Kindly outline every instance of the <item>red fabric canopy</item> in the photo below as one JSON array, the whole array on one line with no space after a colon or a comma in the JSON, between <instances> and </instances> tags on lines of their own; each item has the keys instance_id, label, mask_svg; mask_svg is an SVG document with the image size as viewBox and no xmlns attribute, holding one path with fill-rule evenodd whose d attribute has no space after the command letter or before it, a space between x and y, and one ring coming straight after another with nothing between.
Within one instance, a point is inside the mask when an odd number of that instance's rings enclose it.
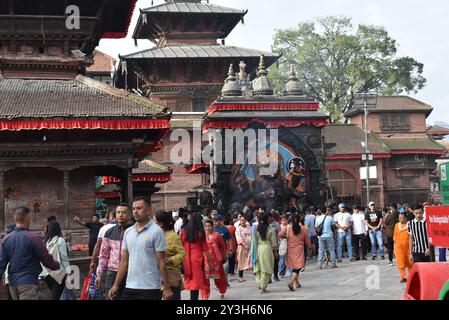
<instances>
[{"instance_id":1,"label":"red fabric canopy","mask_svg":"<svg viewBox=\"0 0 449 320\"><path fill-rule=\"evenodd\" d=\"M205 174L209 173L209 165L205 163L201 163L199 164L195 164L191 165L186 168L186 173L189 174Z\"/></svg>"},{"instance_id":2,"label":"red fabric canopy","mask_svg":"<svg viewBox=\"0 0 449 320\"><path fill-rule=\"evenodd\" d=\"M237 103L233 104L215 104L210 107L206 113L211 114L216 111L246 110L307 110L307 111L311 110L315 111L319 109L319 104L317 103L257 103Z\"/></svg>"},{"instance_id":3,"label":"red fabric canopy","mask_svg":"<svg viewBox=\"0 0 449 320\"><path fill-rule=\"evenodd\" d=\"M357 159L361 159L362 155L360 154L334 154L336 155L329 156L325 156L324 159L329 160L338 160ZM373 156L375 159L382 158L391 158L391 154L387 153L382 154L380 153L378 154L373 154Z\"/></svg>"},{"instance_id":4,"label":"red fabric canopy","mask_svg":"<svg viewBox=\"0 0 449 320\"><path fill-rule=\"evenodd\" d=\"M133 182L159 182L163 183L167 182L171 180L171 174L167 173L163 174L134 174L133 177ZM103 185L116 183L120 183L121 179L115 177L109 176L103 176L102 179L102 183Z\"/></svg>"},{"instance_id":5,"label":"red fabric canopy","mask_svg":"<svg viewBox=\"0 0 449 320\"><path fill-rule=\"evenodd\" d=\"M107 38L114 39L125 38L127 35L130 23L131 23L132 16L136 6L137 0L131 0L130 8L129 9L127 18L125 28L123 32L107 32L102 35L102 38Z\"/></svg>"},{"instance_id":6,"label":"red fabric canopy","mask_svg":"<svg viewBox=\"0 0 449 320\"><path fill-rule=\"evenodd\" d=\"M446 153L446 151L444 150L395 150L391 152L393 153L391 154L423 154L438 155L442 155Z\"/></svg>"},{"instance_id":7,"label":"red fabric canopy","mask_svg":"<svg viewBox=\"0 0 449 320\"><path fill-rule=\"evenodd\" d=\"M328 125L328 120L265 120L256 118L249 121L211 121L207 123L203 126L202 131L205 132L210 128L215 129L243 129L248 127L252 123L260 123L264 124L268 128L291 127L296 127L304 125L313 125L317 127L323 127Z\"/></svg>"},{"instance_id":8,"label":"red fabric canopy","mask_svg":"<svg viewBox=\"0 0 449 320\"><path fill-rule=\"evenodd\" d=\"M68 129L92 129L119 130L142 129L170 129L170 122L166 119L160 119L152 120L154 119L130 120L102 120L80 119L75 120L73 119L70 120L28 120L24 121L18 120L4 121L6 120L0 121L0 131L38 130L45 129L55 130Z\"/></svg>"}]
</instances>

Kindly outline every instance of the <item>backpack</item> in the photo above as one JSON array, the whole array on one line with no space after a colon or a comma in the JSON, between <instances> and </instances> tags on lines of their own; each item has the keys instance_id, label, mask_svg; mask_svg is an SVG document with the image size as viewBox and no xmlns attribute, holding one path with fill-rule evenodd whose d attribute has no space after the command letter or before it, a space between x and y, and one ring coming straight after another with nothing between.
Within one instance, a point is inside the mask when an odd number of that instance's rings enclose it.
<instances>
[{"instance_id":1,"label":"backpack","mask_svg":"<svg viewBox=\"0 0 449 320\"><path fill-rule=\"evenodd\" d=\"M321 224L317 226L316 229L317 236L321 236L323 232L324 226L324 224L327 218L327 216L325 216L322 222L323 223L319 223Z\"/></svg>"}]
</instances>

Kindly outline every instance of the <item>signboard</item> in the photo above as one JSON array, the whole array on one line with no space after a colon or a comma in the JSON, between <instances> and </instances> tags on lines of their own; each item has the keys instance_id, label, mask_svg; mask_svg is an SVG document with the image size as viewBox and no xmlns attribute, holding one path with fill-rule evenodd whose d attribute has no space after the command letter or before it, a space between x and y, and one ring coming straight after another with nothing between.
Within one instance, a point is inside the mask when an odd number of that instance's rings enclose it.
<instances>
[{"instance_id":1,"label":"signboard","mask_svg":"<svg viewBox=\"0 0 449 320\"><path fill-rule=\"evenodd\" d=\"M442 197L442 201L443 205L449 206L449 178L447 175L449 172L449 162L447 162L440 165L440 182Z\"/></svg>"},{"instance_id":2,"label":"signboard","mask_svg":"<svg viewBox=\"0 0 449 320\"><path fill-rule=\"evenodd\" d=\"M369 169L369 176L370 180L373 179L377 179L377 166L370 166ZM366 180L367 178L367 167L361 167L360 170L360 179L362 180Z\"/></svg>"},{"instance_id":3,"label":"signboard","mask_svg":"<svg viewBox=\"0 0 449 320\"><path fill-rule=\"evenodd\" d=\"M435 246L449 248L449 206L427 206L425 212L426 210L426 215L428 234L429 244Z\"/></svg>"},{"instance_id":4,"label":"signboard","mask_svg":"<svg viewBox=\"0 0 449 320\"><path fill-rule=\"evenodd\" d=\"M375 93L356 93L354 96L354 108L376 108L378 95Z\"/></svg>"}]
</instances>

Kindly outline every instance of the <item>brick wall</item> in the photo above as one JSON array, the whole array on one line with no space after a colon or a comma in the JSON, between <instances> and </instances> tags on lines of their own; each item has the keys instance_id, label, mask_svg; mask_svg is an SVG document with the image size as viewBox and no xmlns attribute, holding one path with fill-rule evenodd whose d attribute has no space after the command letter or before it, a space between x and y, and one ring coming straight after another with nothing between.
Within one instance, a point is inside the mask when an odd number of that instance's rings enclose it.
<instances>
[{"instance_id":1,"label":"brick wall","mask_svg":"<svg viewBox=\"0 0 449 320\"><path fill-rule=\"evenodd\" d=\"M78 216L83 219L91 219L92 213L95 213L95 189L94 171L90 168L83 168L74 170L70 173L69 214L69 225L67 225L67 218L64 213L64 199L63 172L52 168L22 168L8 171L5 176L5 224L14 223L14 209L21 206L29 207L32 212L32 224L31 229L37 231L43 231L46 224L46 218L52 215L56 216L63 229L73 229L78 230L81 238L85 237L85 229L73 221L74 216Z\"/></svg>"}]
</instances>

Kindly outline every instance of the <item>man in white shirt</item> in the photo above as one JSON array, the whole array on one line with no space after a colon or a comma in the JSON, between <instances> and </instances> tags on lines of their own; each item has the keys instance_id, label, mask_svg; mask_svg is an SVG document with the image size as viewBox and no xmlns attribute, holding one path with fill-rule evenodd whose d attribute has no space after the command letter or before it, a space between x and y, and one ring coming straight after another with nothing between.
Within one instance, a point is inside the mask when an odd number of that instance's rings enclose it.
<instances>
[{"instance_id":1,"label":"man in white shirt","mask_svg":"<svg viewBox=\"0 0 449 320\"><path fill-rule=\"evenodd\" d=\"M175 233L179 234L180 231L183 223L183 219L180 217L179 216L179 212L175 211L172 212L172 217L175 222L174 225L174 229Z\"/></svg>"},{"instance_id":2,"label":"man in white shirt","mask_svg":"<svg viewBox=\"0 0 449 320\"><path fill-rule=\"evenodd\" d=\"M339 203L339 212L334 215L334 223L338 231L338 246L337 250L338 256L338 262L342 262L343 254L343 242L346 241L347 248L350 261L354 261L352 250L352 240L351 233L352 221L352 217L350 213L346 209L346 205L343 203Z\"/></svg>"},{"instance_id":3,"label":"man in white shirt","mask_svg":"<svg viewBox=\"0 0 449 320\"><path fill-rule=\"evenodd\" d=\"M353 206L353 213L352 217L353 223L353 228L352 241L354 249L355 255L355 260L358 261L360 260L360 247L362 251L362 260L367 260L366 256L367 254L366 240L368 229L365 223L365 213L360 205Z\"/></svg>"}]
</instances>

